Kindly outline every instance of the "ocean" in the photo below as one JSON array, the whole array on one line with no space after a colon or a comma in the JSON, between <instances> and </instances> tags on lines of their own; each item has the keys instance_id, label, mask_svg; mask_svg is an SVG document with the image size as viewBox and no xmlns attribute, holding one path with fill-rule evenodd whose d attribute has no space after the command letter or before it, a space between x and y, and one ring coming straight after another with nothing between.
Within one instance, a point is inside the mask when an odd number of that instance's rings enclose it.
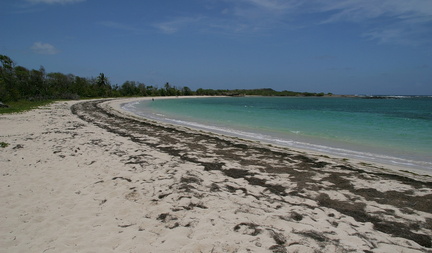
<instances>
[{"instance_id":1,"label":"ocean","mask_svg":"<svg viewBox=\"0 0 432 253\"><path fill-rule=\"evenodd\" d=\"M432 97L399 96L382 99L376 99L329 97L216 97L194 98L164 99L147 100L123 105L124 109L146 118L189 127L291 148L303 149L341 157L360 159L369 162L375 162L415 169L432 171Z\"/></svg>"}]
</instances>

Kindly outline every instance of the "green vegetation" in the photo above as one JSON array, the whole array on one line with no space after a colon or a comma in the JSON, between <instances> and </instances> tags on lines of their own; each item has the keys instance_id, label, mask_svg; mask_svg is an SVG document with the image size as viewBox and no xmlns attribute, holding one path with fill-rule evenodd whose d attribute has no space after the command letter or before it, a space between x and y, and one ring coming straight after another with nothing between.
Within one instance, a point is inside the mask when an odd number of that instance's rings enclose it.
<instances>
[{"instance_id":1,"label":"green vegetation","mask_svg":"<svg viewBox=\"0 0 432 253\"><path fill-rule=\"evenodd\" d=\"M256 89L244 89L226 90L218 89L220 90L206 89L201 89L201 88L196 91L196 95L208 95L212 96L216 95L233 96L301 96L305 97L314 96L318 96L320 97L325 95L324 93L297 92L291 91L276 91L270 88ZM333 94L329 93L326 95L331 96Z\"/></svg>"},{"instance_id":2,"label":"green vegetation","mask_svg":"<svg viewBox=\"0 0 432 253\"><path fill-rule=\"evenodd\" d=\"M31 101L29 101L31 100L21 100L17 101L11 101L7 103L9 107L5 108L0 108L0 114L14 113L18 113L30 110L43 106L47 105L53 102L52 100Z\"/></svg>"},{"instance_id":3,"label":"green vegetation","mask_svg":"<svg viewBox=\"0 0 432 253\"><path fill-rule=\"evenodd\" d=\"M8 144L10 143L1 142L0 143L0 148L5 148L10 145Z\"/></svg>"},{"instance_id":4,"label":"green vegetation","mask_svg":"<svg viewBox=\"0 0 432 253\"><path fill-rule=\"evenodd\" d=\"M44 67L41 66L38 70L33 69L31 70L21 66L16 66L15 62L7 56L0 54L0 102L6 103L11 106L10 101L16 101L23 100L36 101L62 99L96 98L107 97L140 96L169 96L192 95L196 94L190 88L173 86L167 83L161 88L156 87L133 81L127 81L121 86L110 84L109 80L104 73L100 73L97 78L87 78L76 76L72 74L65 74L56 72L52 73L47 73Z\"/></svg>"},{"instance_id":5,"label":"green vegetation","mask_svg":"<svg viewBox=\"0 0 432 253\"><path fill-rule=\"evenodd\" d=\"M87 78L76 76L72 74L65 74L56 72L48 73L42 65L38 70L33 69L31 70L21 66L16 66L15 62L9 57L4 55L0 55L0 102L5 103L11 107L15 106L12 102L24 100L29 101L41 101L61 99L71 99L90 98L136 96L164 96L215 95L238 96L252 95L259 96L324 96L324 93L295 92L291 91L275 91L271 89L229 90L198 89L196 92L187 87L177 87L172 85L167 82L160 88L155 86L133 81L126 81L121 86L117 85L111 85L108 79L104 73L100 73L97 78ZM7 111L7 109L2 108L0 112Z\"/></svg>"}]
</instances>

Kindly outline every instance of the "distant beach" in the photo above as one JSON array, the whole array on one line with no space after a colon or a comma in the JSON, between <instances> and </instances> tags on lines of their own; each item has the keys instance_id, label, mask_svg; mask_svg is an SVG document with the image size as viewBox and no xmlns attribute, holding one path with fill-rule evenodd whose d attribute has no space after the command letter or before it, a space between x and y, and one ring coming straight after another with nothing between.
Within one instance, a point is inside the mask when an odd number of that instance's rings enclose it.
<instances>
[{"instance_id":1,"label":"distant beach","mask_svg":"<svg viewBox=\"0 0 432 253\"><path fill-rule=\"evenodd\" d=\"M426 252L432 249L432 177L390 167L378 166L370 163L280 147L142 118L121 109L120 105L141 99L130 99L59 102L25 113L0 116L0 141L9 144L0 149L1 179L0 183L1 213L0 248L6 252L266 252Z\"/></svg>"}]
</instances>

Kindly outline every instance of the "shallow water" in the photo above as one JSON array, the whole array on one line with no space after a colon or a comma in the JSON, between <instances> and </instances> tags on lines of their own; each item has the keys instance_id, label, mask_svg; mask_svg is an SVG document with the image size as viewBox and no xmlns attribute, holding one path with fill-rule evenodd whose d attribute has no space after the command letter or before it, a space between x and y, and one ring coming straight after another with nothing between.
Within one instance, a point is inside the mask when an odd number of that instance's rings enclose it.
<instances>
[{"instance_id":1,"label":"shallow water","mask_svg":"<svg viewBox=\"0 0 432 253\"><path fill-rule=\"evenodd\" d=\"M306 149L349 158L356 158L368 161L419 169L432 170L432 97L400 97L396 99L327 98L267 97L224 97L222 98L162 99L125 104L123 108L141 116L171 123L184 125L201 129L265 142L289 147Z\"/></svg>"}]
</instances>

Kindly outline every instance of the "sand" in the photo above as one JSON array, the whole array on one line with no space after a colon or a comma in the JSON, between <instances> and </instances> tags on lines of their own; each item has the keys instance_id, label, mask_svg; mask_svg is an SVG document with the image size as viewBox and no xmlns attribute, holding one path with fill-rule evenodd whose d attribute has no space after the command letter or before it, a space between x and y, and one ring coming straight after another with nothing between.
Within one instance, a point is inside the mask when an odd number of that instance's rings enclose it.
<instances>
[{"instance_id":1,"label":"sand","mask_svg":"<svg viewBox=\"0 0 432 253\"><path fill-rule=\"evenodd\" d=\"M10 144L0 151L0 252L432 252L432 178L389 168L267 145L139 119L119 110L119 105L130 100L58 102L26 113L0 116L0 141Z\"/></svg>"}]
</instances>

